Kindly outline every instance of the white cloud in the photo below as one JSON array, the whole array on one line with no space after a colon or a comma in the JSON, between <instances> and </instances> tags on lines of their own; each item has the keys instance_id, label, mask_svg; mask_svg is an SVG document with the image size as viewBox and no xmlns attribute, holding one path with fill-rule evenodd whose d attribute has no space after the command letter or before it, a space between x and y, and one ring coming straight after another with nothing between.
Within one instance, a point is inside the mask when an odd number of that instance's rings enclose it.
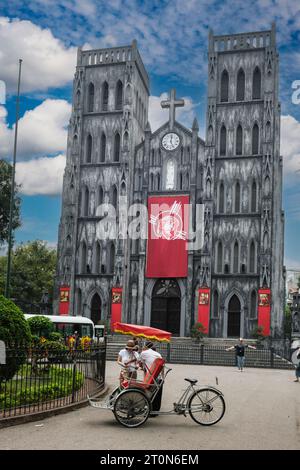
<instances>
[{"instance_id":1,"label":"white cloud","mask_svg":"<svg viewBox=\"0 0 300 470\"><path fill-rule=\"evenodd\" d=\"M168 93L164 92L159 96L149 96L149 113L148 117L151 127L152 132L156 131L162 125L169 120L169 109L163 109L161 106L161 101L168 99ZM194 118L196 114L194 110L197 105L193 101L190 97L184 97L185 106L176 108L176 120L186 127L191 128Z\"/></svg>"},{"instance_id":2,"label":"white cloud","mask_svg":"<svg viewBox=\"0 0 300 470\"><path fill-rule=\"evenodd\" d=\"M67 140L67 127L71 112L71 105L65 100L55 100L47 99L35 108L31 110L26 111L24 115L19 121L18 144L18 159L31 158L35 156L50 155L65 151ZM0 107L0 157L7 157L12 156L14 135L14 125L12 129L8 128L5 120L6 116L5 108Z\"/></svg>"},{"instance_id":3,"label":"white cloud","mask_svg":"<svg viewBox=\"0 0 300 470\"><path fill-rule=\"evenodd\" d=\"M18 64L19 58L23 59L22 69L21 92L27 92L41 90L46 90L50 87L59 87L63 86L72 80L74 72L76 60L76 47L67 48L62 42L53 36L52 32L48 29L43 29L30 21L17 19L13 20L4 17L0 17L0 61L1 79L5 81L8 92L15 93L17 85L18 69Z\"/></svg>"},{"instance_id":4,"label":"white cloud","mask_svg":"<svg viewBox=\"0 0 300 470\"><path fill-rule=\"evenodd\" d=\"M285 184L289 186L297 184L299 185L300 179L300 141L299 137L300 135L300 123L292 116L288 115L281 117L281 153L283 156L283 167L285 179Z\"/></svg>"},{"instance_id":5,"label":"white cloud","mask_svg":"<svg viewBox=\"0 0 300 470\"><path fill-rule=\"evenodd\" d=\"M59 155L55 157L44 157L23 162L17 163L16 168L16 182L22 185L20 192L21 194L33 196L34 195L53 195L60 194L62 191L63 175L66 162L66 158L65 155Z\"/></svg>"}]
</instances>

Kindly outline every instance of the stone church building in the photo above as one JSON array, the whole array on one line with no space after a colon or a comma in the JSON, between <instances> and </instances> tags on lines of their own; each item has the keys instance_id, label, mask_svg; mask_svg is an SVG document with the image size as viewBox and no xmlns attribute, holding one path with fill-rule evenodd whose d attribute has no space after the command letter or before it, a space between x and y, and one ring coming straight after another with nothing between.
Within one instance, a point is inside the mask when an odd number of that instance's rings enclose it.
<instances>
[{"instance_id":1,"label":"stone church building","mask_svg":"<svg viewBox=\"0 0 300 470\"><path fill-rule=\"evenodd\" d=\"M178 336L189 336L190 328L198 321L202 321L210 337L250 337L256 326L261 326L265 334L279 337L282 331L284 302L283 247L284 217L282 209L282 158L280 154L280 105L278 95L278 55L276 47L275 27L268 31L219 36L209 35L207 104L205 141L198 136L199 127L196 118L190 130L176 120L176 107L185 105L173 89L162 106L169 109L169 120L153 133L148 122L150 83L135 41L130 46L83 51L79 48L73 90L73 105L68 134L67 157L63 187L62 212L59 230L58 255L54 308L55 313L88 316L96 323L113 318L129 323L145 324L167 330ZM105 202L118 209L120 197L125 198L128 209L133 203L149 204L150 197L170 197L177 199L185 195L192 206L192 226L197 223L196 204L203 204L203 244L197 250L188 250L186 258L186 274L175 278L171 272L159 277L147 276L147 239L107 238L99 237L98 224L107 215L97 209Z\"/></svg>"}]
</instances>

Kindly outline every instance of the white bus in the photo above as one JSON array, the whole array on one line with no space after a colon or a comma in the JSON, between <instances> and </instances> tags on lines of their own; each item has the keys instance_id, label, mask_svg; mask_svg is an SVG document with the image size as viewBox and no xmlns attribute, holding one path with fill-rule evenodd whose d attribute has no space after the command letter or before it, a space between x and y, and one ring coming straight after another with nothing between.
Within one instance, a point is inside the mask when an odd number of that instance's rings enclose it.
<instances>
[{"instance_id":1,"label":"white bus","mask_svg":"<svg viewBox=\"0 0 300 470\"><path fill-rule=\"evenodd\" d=\"M99 339L104 338L104 325L94 325L93 321L86 317L81 316L51 315L45 315L45 317L52 321L54 325L55 329L54 330L61 333L65 336L71 335L77 332L79 337L88 336L95 340ZM24 314L26 320L32 317L40 316L41 315L28 314Z\"/></svg>"}]
</instances>

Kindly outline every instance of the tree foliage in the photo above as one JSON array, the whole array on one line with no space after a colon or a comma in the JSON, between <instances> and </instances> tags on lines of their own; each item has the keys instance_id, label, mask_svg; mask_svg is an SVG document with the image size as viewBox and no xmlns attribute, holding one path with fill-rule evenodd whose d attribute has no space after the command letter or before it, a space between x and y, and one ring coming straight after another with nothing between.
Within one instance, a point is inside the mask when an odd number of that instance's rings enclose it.
<instances>
[{"instance_id":1,"label":"tree foliage","mask_svg":"<svg viewBox=\"0 0 300 470\"><path fill-rule=\"evenodd\" d=\"M42 295L46 292L49 294L49 301L50 303L53 290L53 285L56 263L56 250L48 247L45 241L36 240L31 242L17 246L14 251L12 257L11 282L10 298L14 299L14 301L25 309L26 305L37 304L41 302ZM6 256L0 259L0 293L3 292L5 282L6 260Z\"/></svg>"},{"instance_id":2,"label":"tree foliage","mask_svg":"<svg viewBox=\"0 0 300 470\"><path fill-rule=\"evenodd\" d=\"M20 366L24 363L26 356L25 349L31 340L31 335L28 323L25 319L23 312L11 301L0 295L0 340L4 341L5 345L8 350L6 356L6 365L0 365L0 384L3 379L8 379L12 378Z\"/></svg>"},{"instance_id":3,"label":"tree foliage","mask_svg":"<svg viewBox=\"0 0 300 470\"><path fill-rule=\"evenodd\" d=\"M9 223L10 208L11 188L12 171L12 167L9 163L4 160L0 160L0 245L7 241L8 241ZM13 227L13 231L21 225L20 216L20 206L21 200L18 194L18 190L20 187L20 185L15 185L15 192L13 214L12 229Z\"/></svg>"},{"instance_id":4,"label":"tree foliage","mask_svg":"<svg viewBox=\"0 0 300 470\"><path fill-rule=\"evenodd\" d=\"M51 333L53 332L54 328L53 324L50 319L45 316L41 315L40 315L29 318L28 321L27 319L30 329L32 335L36 335L40 337L42 336L47 339L49 339Z\"/></svg>"}]
</instances>

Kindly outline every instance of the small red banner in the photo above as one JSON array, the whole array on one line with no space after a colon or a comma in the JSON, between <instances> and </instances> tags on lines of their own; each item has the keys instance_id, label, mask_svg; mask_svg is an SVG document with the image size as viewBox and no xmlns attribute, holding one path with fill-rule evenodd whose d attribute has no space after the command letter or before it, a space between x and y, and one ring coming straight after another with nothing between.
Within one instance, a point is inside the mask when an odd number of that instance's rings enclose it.
<instances>
[{"instance_id":1,"label":"small red banner","mask_svg":"<svg viewBox=\"0 0 300 470\"><path fill-rule=\"evenodd\" d=\"M121 322L122 304L122 288L120 287L113 287L112 290L111 312L111 330L114 331L114 323L117 322Z\"/></svg>"},{"instance_id":2,"label":"small red banner","mask_svg":"<svg viewBox=\"0 0 300 470\"><path fill-rule=\"evenodd\" d=\"M146 272L146 277L153 278L166 278L187 277L188 265L188 253L187 249L188 229L188 212L189 196L154 196L148 198L148 217L149 215L148 228L147 259Z\"/></svg>"},{"instance_id":3,"label":"small red banner","mask_svg":"<svg viewBox=\"0 0 300 470\"><path fill-rule=\"evenodd\" d=\"M198 291L198 322L202 323L205 329L204 333L208 334L209 330L210 307L210 289L208 288L200 288Z\"/></svg>"},{"instance_id":4,"label":"small red banner","mask_svg":"<svg viewBox=\"0 0 300 470\"><path fill-rule=\"evenodd\" d=\"M70 287L68 286L61 286L60 289L59 309L59 314L62 315L68 315L69 311L70 295Z\"/></svg>"},{"instance_id":5,"label":"small red banner","mask_svg":"<svg viewBox=\"0 0 300 470\"><path fill-rule=\"evenodd\" d=\"M271 293L270 289L259 289L258 294L258 327L263 327L263 333L265 336L269 336L270 334L271 316Z\"/></svg>"}]
</instances>

